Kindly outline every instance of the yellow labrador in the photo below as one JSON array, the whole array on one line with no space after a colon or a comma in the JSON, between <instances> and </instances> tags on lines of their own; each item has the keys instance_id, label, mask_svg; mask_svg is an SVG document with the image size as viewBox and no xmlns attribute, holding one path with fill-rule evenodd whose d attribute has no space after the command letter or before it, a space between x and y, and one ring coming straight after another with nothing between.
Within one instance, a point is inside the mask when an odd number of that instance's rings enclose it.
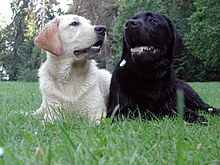
<instances>
[{"instance_id":1,"label":"yellow labrador","mask_svg":"<svg viewBox=\"0 0 220 165\"><path fill-rule=\"evenodd\" d=\"M103 26L95 26L91 24L89 20L77 15L65 15L57 17L47 24L46 28L36 37L35 44L47 51L47 59L40 68L38 73L41 93L42 93L42 103L39 109L34 114L44 113L46 117L53 118L56 113L56 110L66 111L75 114L87 115L91 121L99 122L101 118L106 116L106 106L111 76L109 72L103 69L98 69L95 61L91 58L95 55L99 53L104 41L106 33L106 28Z\"/></svg>"}]
</instances>

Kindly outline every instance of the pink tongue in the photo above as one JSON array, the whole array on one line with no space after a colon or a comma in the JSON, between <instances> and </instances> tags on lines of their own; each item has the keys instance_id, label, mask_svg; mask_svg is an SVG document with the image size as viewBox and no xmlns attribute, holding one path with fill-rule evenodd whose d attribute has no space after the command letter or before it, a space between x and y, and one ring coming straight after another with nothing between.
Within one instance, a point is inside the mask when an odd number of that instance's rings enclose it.
<instances>
[{"instance_id":1,"label":"pink tongue","mask_svg":"<svg viewBox=\"0 0 220 165\"><path fill-rule=\"evenodd\" d=\"M138 53L142 51L142 47L134 47L136 48L132 48L130 49L132 53Z\"/></svg>"}]
</instances>

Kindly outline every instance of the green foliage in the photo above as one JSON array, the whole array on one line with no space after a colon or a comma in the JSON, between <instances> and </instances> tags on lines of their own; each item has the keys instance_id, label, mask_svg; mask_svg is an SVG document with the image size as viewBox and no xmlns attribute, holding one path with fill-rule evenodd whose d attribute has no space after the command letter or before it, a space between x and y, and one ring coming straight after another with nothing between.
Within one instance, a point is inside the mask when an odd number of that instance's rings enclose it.
<instances>
[{"instance_id":1,"label":"green foliage","mask_svg":"<svg viewBox=\"0 0 220 165\"><path fill-rule=\"evenodd\" d=\"M11 24L4 28L3 30L3 34L0 41L0 60L2 64L2 66L6 69L7 73L11 79L9 80L13 80L17 75L17 64L19 64L19 57L15 52L17 48L17 47L14 46L16 41L15 38L14 31L15 29L13 25Z\"/></svg>"},{"instance_id":2,"label":"green foliage","mask_svg":"<svg viewBox=\"0 0 220 165\"><path fill-rule=\"evenodd\" d=\"M80 14L91 20L97 24L102 24L108 27L110 33L109 38L109 42L104 49L103 53L97 59L102 67L106 67L106 61L110 55L111 59L107 63L108 69L112 70L121 57L122 45L123 27L127 19L137 12L144 9L163 13L173 20L179 33L186 45L182 54L178 54L174 60L174 65L178 77L190 81L220 80L220 21L220 0L214 0L209 1L201 0L145 0L96 0L92 1L80 0L74 0L70 6L68 13ZM44 60L45 56L43 52L35 52L35 46L29 41L33 40L37 33L37 29L41 29L41 10L38 1L24 0L13 0L11 4L13 15L12 23L5 28L1 27L0 34L0 67L3 66L5 68L10 80L14 80L31 81L36 80L37 67L39 67L39 62ZM54 7L58 4L56 0L46 2L44 23L58 15L63 14L61 8L55 11Z\"/></svg>"},{"instance_id":3,"label":"green foliage","mask_svg":"<svg viewBox=\"0 0 220 165\"><path fill-rule=\"evenodd\" d=\"M35 21L36 20L29 20L27 23L27 29L26 34L25 34L27 38L31 38L31 40L34 36L36 32Z\"/></svg>"},{"instance_id":4,"label":"green foliage","mask_svg":"<svg viewBox=\"0 0 220 165\"><path fill-rule=\"evenodd\" d=\"M21 46L22 53L21 51L20 54L21 61L18 67L19 68L18 79L20 81L31 81L29 82L37 81L37 71L41 64L41 56L45 56L45 53L41 51L41 49L37 47L35 47L32 39L24 42L23 43Z\"/></svg>"},{"instance_id":5,"label":"green foliage","mask_svg":"<svg viewBox=\"0 0 220 165\"><path fill-rule=\"evenodd\" d=\"M37 70L45 57L45 55L40 49L35 47L33 43L34 38L36 35L37 31L41 26L41 8L39 8L39 4L29 0L14 0L11 4L11 6L13 13L12 23L2 30L0 32L0 66L3 66L5 69L10 81L37 81ZM52 8L59 3L54 0L45 4L45 17L44 21L46 22L54 18L55 16L55 11ZM62 11L59 9L56 13L61 15Z\"/></svg>"},{"instance_id":6,"label":"green foliage","mask_svg":"<svg viewBox=\"0 0 220 165\"><path fill-rule=\"evenodd\" d=\"M220 23L220 1L216 0L209 1L201 0L194 0L194 7L193 12L188 19L189 29L187 33L185 33L186 43L187 47L191 53L197 60L194 60L194 68L191 69L195 72L194 75L198 78L194 78L194 80L197 79L201 81L204 80L220 80Z\"/></svg>"},{"instance_id":7,"label":"green foliage","mask_svg":"<svg viewBox=\"0 0 220 165\"><path fill-rule=\"evenodd\" d=\"M172 0L165 0L167 1L163 1L164 9L163 13L164 12L175 24L177 30L178 36L179 34L182 39L183 45L186 40L185 37L189 30L189 27L187 18L193 13L194 6L193 4L193 0L189 0L185 1L179 0L174 1ZM195 61L199 61L194 58L193 58L191 53L186 46L184 49L182 53L176 55L174 59L174 66L177 76L182 79L189 81L200 81L202 80L195 77L199 72L195 69L199 68L192 63Z\"/></svg>"},{"instance_id":8,"label":"green foliage","mask_svg":"<svg viewBox=\"0 0 220 165\"><path fill-rule=\"evenodd\" d=\"M20 69L18 80L24 82L36 82L38 80L37 77L37 68L31 69L33 68L21 68L21 71Z\"/></svg>"},{"instance_id":9,"label":"green foliage","mask_svg":"<svg viewBox=\"0 0 220 165\"><path fill-rule=\"evenodd\" d=\"M209 1L203 0L195 0L194 4L195 8L195 10L191 16L189 17L190 31L187 35L187 45L192 52L193 55L203 61L208 65L214 65L218 62L220 62L220 8L220 1L218 0L213 0Z\"/></svg>"}]
</instances>

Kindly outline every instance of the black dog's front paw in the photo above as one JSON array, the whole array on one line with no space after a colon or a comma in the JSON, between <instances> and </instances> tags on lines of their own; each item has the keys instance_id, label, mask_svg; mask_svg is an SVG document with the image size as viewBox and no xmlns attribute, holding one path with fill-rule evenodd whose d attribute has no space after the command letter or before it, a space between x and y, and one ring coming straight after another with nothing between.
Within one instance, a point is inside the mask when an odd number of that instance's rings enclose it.
<instances>
[{"instance_id":1,"label":"black dog's front paw","mask_svg":"<svg viewBox=\"0 0 220 165\"><path fill-rule=\"evenodd\" d=\"M200 115L199 115L193 111L189 109L187 109L186 111L185 109L184 120L189 123L194 123L198 122L198 123L206 125L208 122L206 118L204 116Z\"/></svg>"}]
</instances>

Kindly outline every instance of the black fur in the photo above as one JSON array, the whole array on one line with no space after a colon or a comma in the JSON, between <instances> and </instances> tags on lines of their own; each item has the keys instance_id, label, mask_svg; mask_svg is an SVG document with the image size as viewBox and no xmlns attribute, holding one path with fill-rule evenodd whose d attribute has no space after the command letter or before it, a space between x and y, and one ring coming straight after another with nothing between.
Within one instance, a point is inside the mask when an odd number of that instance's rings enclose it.
<instances>
[{"instance_id":1,"label":"black fur","mask_svg":"<svg viewBox=\"0 0 220 165\"><path fill-rule=\"evenodd\" d=\"M109 102L107 110L107 117L114 116L136 117L140 116L145 119L149 119L153 116L162 117L166 115L170 116L177 113L176 105L177 99L177 89L183 90L185 100L184 119L190 123L198 121L200 122L204 122L207 120L202 116L198 115L197 112L199 109L208 112L208 108L212 114L220 114L220 110L213 107L203 102L197 93L185 82L177 78L172 65L174 55L177 53L176 47L182 47L176 44L180 43L174 25L168 18L161 14L148 11L143 11L136 14L126 22L123 39L123 51L121 59L113 73L111 82ZM145 51L141 53L134 52L132 56L131 48L142 46L153 46L161 51L154 53L151 51ZM124 59L127 63L123 66L119 66Z\"/></svg>"}]
</instances>

